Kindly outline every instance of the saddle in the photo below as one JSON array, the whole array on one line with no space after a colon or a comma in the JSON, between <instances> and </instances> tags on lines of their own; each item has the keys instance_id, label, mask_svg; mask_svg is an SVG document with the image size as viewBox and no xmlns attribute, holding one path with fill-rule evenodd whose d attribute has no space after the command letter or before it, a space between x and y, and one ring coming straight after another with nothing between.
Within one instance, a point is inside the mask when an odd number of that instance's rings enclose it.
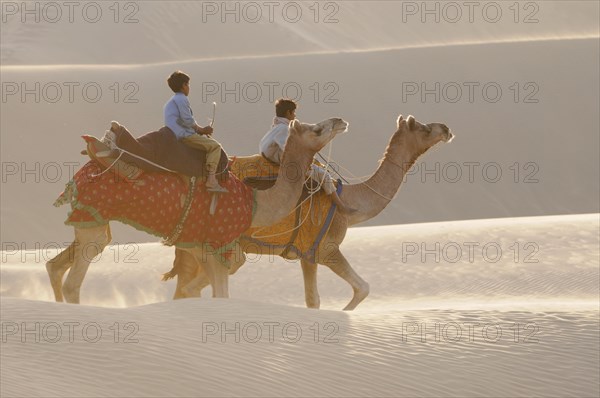
<instances>
[{"instance_id":1,"label":"saddle","mask_svg":"<svg viewBox=\"0 0 600 398\"><path fill-rule=\"evenodd\" d=\"M280 169L280 165L270 160L262 154L256 154L250 156L236 157L230 168L231 173L243 182L255 189L260 190L270 189L276 182ZM310 178L305 184L301 200L303 200L308 195L308 191L314 190L318 184ZM313 162L320 166L324 166L319 162L315 160Z\"/></svg>"},{"instance_id":2,"label":"saddle","mask_svg":"<svg viewBox=\"0 0 600 398\"><path fill-rule=\"evenodd\" d=\"M82 152L88 155L105 169L110 169L119 176L128 181L132 181L136 179L144 172L179 173L185 181L190 177L205 178L207 173L205 167L206 155L205 151L189 147L179 141L173 132L167 127L163 127L159 130L142 135L136 139L125 127L116 122L112 122L110 130L106 132L105 137L101 140L89 135L82 136L87 144L87 149ZM217 168L217 179L222 182L228 178L228 159L226 153L222 151L220 161Z\"/></svg>"},{"instance_id":3,"label":"saddle","mask_svg":"<svg viewBox=\"0 0 600 398\"><path fill-rule=\"evenodd\" d=\"M313 260L323 238L329 229L335 211L332 205L331 197L322 190L313 195L311 199L307 199L310 193L316 186L312 185L317 184L310 179L305 185L296 207L286 218L271 226L250 228L244 232L244 240L248 243L281 251L281 255L285 257L292 253L296 256ZM268 189L274 185L281 167L260 154L250 156L238 157L231 166L231 172L241 181L255 189L261 190ZM338 191L342 188L338 186Z\"/></svg>"}]
</instances>

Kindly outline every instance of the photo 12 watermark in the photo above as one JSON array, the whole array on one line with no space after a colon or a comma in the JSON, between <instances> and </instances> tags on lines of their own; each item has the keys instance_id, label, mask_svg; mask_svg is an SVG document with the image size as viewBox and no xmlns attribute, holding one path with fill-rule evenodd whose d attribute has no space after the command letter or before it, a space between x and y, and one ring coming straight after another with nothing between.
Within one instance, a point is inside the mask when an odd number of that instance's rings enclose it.
<instances>
[{"instance_id":1,"label":"photo 12 watermark","mask_svg":"<svg viewBox=\"0 0 600 398\"><path fill-rule=\"evenodd\" d=\"M32 183L66 183L71 180L77 171L84 164L80 162L60 162L56 161L42 162L27 162L3 161L1 164L1 180L3 184L8 183L19 183L23 184Z\"/></svg>"},{"instance_id":2,"label":"photo 12 watermark","mask_svg":"<svg viewBox=\"0 0 600 398\"><path fill-rule=\"evenodd\" d=\"M418 181L422 183L448 183L453 184L458 183L479 184L483 183L490 184L502 183L525 184L536 184L541 182L540 169L540 165L536 162L531 161L523 162L490 161L482 162L477 161L445 162L432 162L422 161L414 164L403 178L403 182L412 181ZM411 166L407 162L406 167Z\"/></svg>"},{"instance_id":3,"label":"photo 12 watermark","mask_svg":"<svg viewBox=\"0 0 600 398\"><path fill-rule=\"evenodd\" d=\"M139 325L135 322L115 322L111 324L107 324L95 322L79 322L75 321L53 322L48 322L30 321L26 322L2 321L0 327L2 344L15 343L31 343L35 344L46 343L87 343L110 342L120 344L140 343L136 336L139 331Z\"/></svg>"},{"instance_id":4,"label":"photo 12 watermark","mask_svg":"<svg viewBox=\"0 0 600 398\"><path fill-rule=\"evenodd\" d=\"M3 81L1 85L1 95L2 103L19 103L23 104L30 103L45 103L49 104L62 103L86 103L95 104L101 102L107 102L125 104L136 104L140 102L139 95L140 87L138 83L130 81L124 82L113 82L103 83L91 81L82 82L72 81Z\"/></svg>"},{"instance_id":5,"label":"photo 12 watermark","mask_svg":"<svg viewBox=\"0 0 600 398\"><path fill-rule=\"evenodd\" d=\"M36 242L28 244L24 242L17 242L3 241L1 244L1 257L2 263L44 264L51 260L63 250L67 250L68 262L74 262L77 256L82 260L92 263L96 263L102 260L126 264L135 264L139 263L139 252L140 248L139 244L132 242L123 243L115 242L105 248L97 242L87 242L83 244L77 241L71 242Z\"/></svg>"},{"instance_id":6,"label":"photo 12 watermark","mask_svg":"<svg viewBox=\"0 0 600 398\"><path fill-rule=\"evenodd\" d=\"M53 24L64 23L68 24L81 23L97 24L104 22L110 22L114 24L136 24L140 22L140 3L133 1L17 1L1 1L0 6L1 22L4 24L14 20L24 24Z\"/></svg>"},{"instance_id":7,"label":"photo 12 watermark","mask_svg":"<svg viewBox=\"0 0 600 398\"><path fill-rule=\"evenodd\" d=\"M214 100L222 103L272 103L279 98L287 98L296 101L302 101L312 103L334 104L340 102L339 98L340 88L338 83L331 81L320 82L318 81L304 83L292 81L283 82L273 81L223 81L219 82L203 81L201 87L202 103L212 103Z\"/></svg>"},{"instance_id":8,"label":"photo 12 watermark","mask_svg":"<svg viewBox=\"0 0 600 398\"><path fill-rule=\"evenodd\" d=\"M533 81L514 81L505 83L493 81L462 81L458 82L454 81L447 82L435 81L406 81L401 84L402 103L418 102L423 103L446 103L450 104L461 103L484 103L493 104L501 102L509 102L523 104L536 104L540 103L539 95L540 87L538 83Z\"/></svg>"},{"instance_id":9,"label":"photo 12 watermark","mask_svg":"<svg viewBox=\"0 0 600 398\"><path fill-rule=\"evenodd\" d=\"M118 167L107 168L97 163L88 164L89 158L84 162L60 162L56 161L38 162L22 162L9 161L1 162L1 180L3 184L9 183L14 184L68 184L80 170L82 166L87 165L78 177L78 181L93 184L99 182L106 182L107 180L97 178L107 174L112 182L117 183L130 183L139 179L143 174L138 166L132 163L126 162L119 162ZM82 155L88 155L86 151L82 151ZM114 155L116 160L118 155Z\"/></svg>"},{"instance_id":10,"label":"photo 12 watermark","mask_svg":"<svg viewBox=\"0 0 600 398\"><path fill-rule=\"evenodd\" d=\"M217 22L222 23L250 24L263 23L289 23L293 24L304 22L331 24L339 23L340 3L331 1L249 1L202 1L201 6L201 23Z\"/></svg>"},{"instance_id":11,"label":"photo 12 watermark","mask_svg":"<svg viewBox=\"0 0 600 398\"><path fill-rule=\"evenodd\" d=\"M417 1L401 1L401 23L441 24L440 23L452 24L463 23L483 23L496 24L505 21L517 24L536 24L540 22L540 3L531 1Z\"/></svg>"},{"instance_id":12,"label":"photo 12 watermark","mask_svg":"<svg viewBox=\"0 0 600 398\"><path fill-rule=\"evenodd\" d=\"M301 325L299 322L255 321L249 322L202 322L201 327L201 335L203 343L215 342L222 343L256 343L260 342L267 343L297 343L301 342L314 343L324 343L329 344L338 342L339 325L335 322L328 322L323 324L316 322L310 325Z\"/></svg>"},{"instance_id":13,"label":"photo 12 watermark","mask_svg":"<svg viewBox=\"0 0 600 398\"><path fill-rule=\"evenodd\" d=\"M539 263L537 256L540 250L539 244L535 242L506 242L502 243L494 241L480 242L475 242L471 241L465 242L450 241L446 242L428 242L402 241L401 246L401 255L402 263L412 263L416 262L425 263L468 263L472 264L477 263L497 263L503 260L518 264Z\"/></svg>"},{"instance_id":14,"label":"photo 12 watermark","mask_svg":"<svg viewBox=\"0 0 600 398\"><path fill-rule=\"evenodd\" d=\"M401 325L401 341L404 343L479 343L497 343L534 344L539 342L538 334L540 330L539 326L535 323L500 323L494 322L490 323L470 322L403 322Z\"/></svg>"}]
</instances>

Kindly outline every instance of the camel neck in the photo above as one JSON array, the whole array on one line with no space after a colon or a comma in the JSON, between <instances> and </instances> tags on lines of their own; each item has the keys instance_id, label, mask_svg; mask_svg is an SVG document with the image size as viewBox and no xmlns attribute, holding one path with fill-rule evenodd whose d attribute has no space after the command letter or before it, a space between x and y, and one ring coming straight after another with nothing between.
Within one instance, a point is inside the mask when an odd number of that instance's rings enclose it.
<instances>
[{"instance_id":1,"label":"camel neck","mask_svg":"<svg viewBox=\"0 0 600 398\"><path fill-rule=\"evenodd\" d=\"M315 154L301 147L294 136L290 135L286 143L278 177L274 186L267 190L256 192L257 208L252 223L252 227L270 225L274 224L286 216L294 209L301 194L305 180L307 171Z\"/></svg>"},{"instance_id":2,"label":"camel neck","mask_svg":"<svg viewBox=\"0 0 600 398\"><path fill-rule=\"evenodd\" d=\"M422 153L409 150L410 145L403 145L403 140L399 137L393 136L375 173L366 181L362 183L350 185L343 190L342 201L348 201L348 205L358 209L358 212L349 217L348 224L353 225L370 219L376 216L385 208L398 192L407 173Z\"/></svg>"}]
</instances>

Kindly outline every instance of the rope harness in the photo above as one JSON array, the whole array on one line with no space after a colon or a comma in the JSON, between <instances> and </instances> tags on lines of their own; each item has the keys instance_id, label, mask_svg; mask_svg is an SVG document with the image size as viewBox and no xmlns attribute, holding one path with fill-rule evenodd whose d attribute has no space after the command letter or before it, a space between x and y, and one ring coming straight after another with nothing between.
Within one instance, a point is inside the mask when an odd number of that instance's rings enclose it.
<instances>
[{"instance_id":1,"label":"rope harness","mask_svg":"<svg viewBox=\"0 0 600 398\"><path fill-rule=\"evenodd\" d=\"M180 218L172 233L168 237L163 239L162 243L167 246L171 246L175 244L181 234L183 230L183 226L189 215L195 192L196 188L196 177L191 177L190 179L188 191Z\"/></svg>"}]
</instances>

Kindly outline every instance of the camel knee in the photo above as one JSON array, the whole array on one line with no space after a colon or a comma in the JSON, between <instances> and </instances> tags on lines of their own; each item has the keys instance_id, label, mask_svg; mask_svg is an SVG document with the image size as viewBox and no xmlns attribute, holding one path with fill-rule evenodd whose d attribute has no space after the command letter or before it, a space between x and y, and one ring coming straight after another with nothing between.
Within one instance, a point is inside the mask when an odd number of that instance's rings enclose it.
<instances>
[{"instance_id":1,"label":"camel knee","mask_svg":"<svg viewBox=\"0 0 600 398\"><path fill-rule=\"evenodd\" d=\"M110 243L111 241L111 237L109 232L102 234L96 238L94 242L93 242L96 246L98 252L97 254L101 253Z\"/></svg>"},{"instance_id":2,"label":"camel knee","mask_svg":"<svg viewBox=\"0 0 600 398\"><path fill-rule=\"evenodd\" d=\"M370 291L370 286L368 282L362 281L363 282L352 290L354 290L354 294L360 296L362 300L363 299L367 297L369 295Z\"/></svg>"},{"instance_id":3,"label":"camel knee","mask_svg":"<svg viewBox=\"0 0 600 398\"><path fill-rule=\"evenodd\" d=\"M76 229L76 233L75 233L77 245L77 249L81 250L84 253L91 252L89 253L96 252L98 254L109 244L112 239L109 227L107 226L102 226L89 229Z\"/></svg>"},{"instance_id":4,"label":"camel knee","mask_svg":"<svg viewBox=\"0 0 600 398\"><path fill-rule=\"evenodd\" d=\"M51 282L57 273L55 267L56 264L51 260L47 262L46 263L46 268L47 272L51 279Z\"/></svg>"},{"instance_id":5,"label":"camel knee","mask_svg":"<svg viewBox=\"0 0 600 398\"><path fill-rule=\"evenodd\" d=\"M77 243L73 242L67 248L63 250L57 255L51 259L46 263L46 269L49 274L56 273L59 271L68 269L70 265L74 259Z\"/></svg>"}]
</instances>

